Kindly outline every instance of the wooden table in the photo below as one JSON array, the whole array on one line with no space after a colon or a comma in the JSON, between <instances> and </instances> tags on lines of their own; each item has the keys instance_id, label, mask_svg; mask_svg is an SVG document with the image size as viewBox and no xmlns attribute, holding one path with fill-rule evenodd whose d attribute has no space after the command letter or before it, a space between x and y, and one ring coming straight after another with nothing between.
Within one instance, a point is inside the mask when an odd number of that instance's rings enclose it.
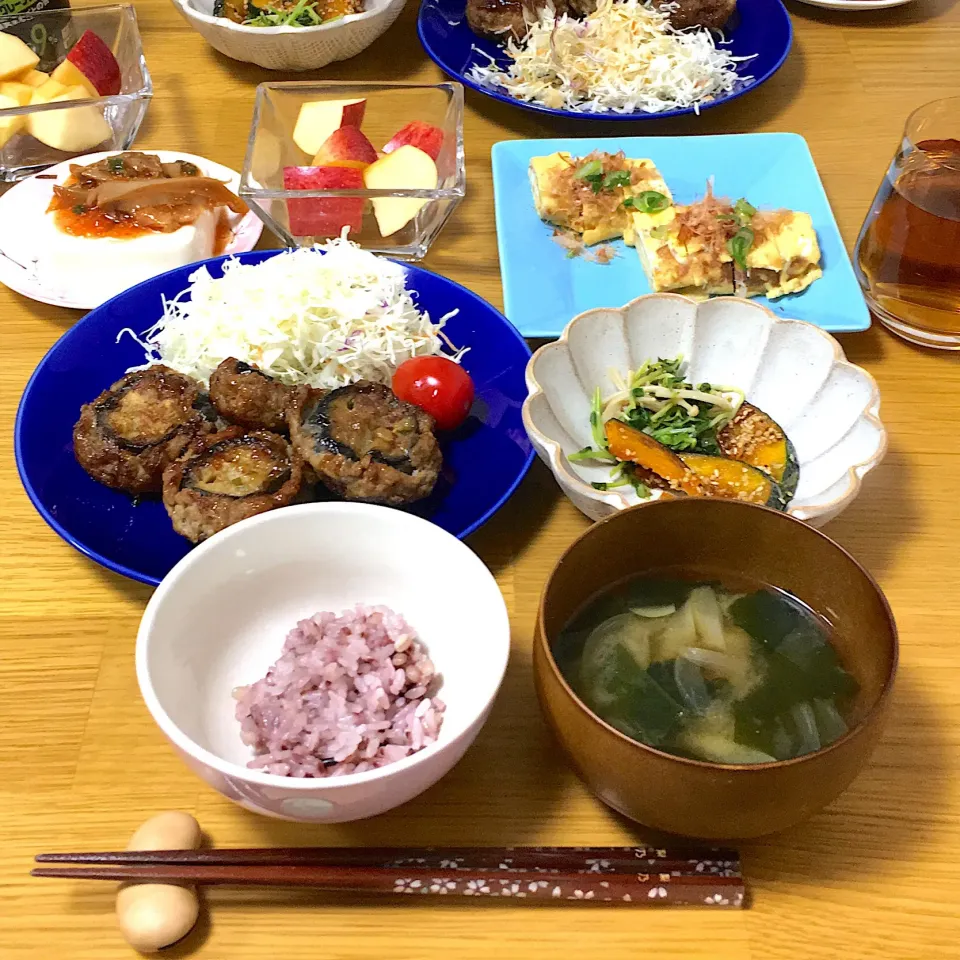
<instances>
[{"instance_id":1,"label":"wooden table","mask_svg":"<svg viewBox=\"0 0 960 960\"><path fill-rule=\"evenodd\" d=\"M901 668L888 732L868 768L843 797L805 825L742 849L754 905L745 912L519 908L496 902L322 902L308 892L213 890L207 915L188 940L167 954L220 960L393 958L397 960L620 957L785 958L960 958L960 564L956 562L960 489L956 410L960 387L958 358L913 349L876 329L842 339L847 354L878 377L891 441L887 461L867 479L859 500L828 530L878 577L898 617L902 640ZM42 522L21 489L11 457L11 431L21 388L47 348L79 315L36 304L0 288L3 459L0 480L0 824L0 955L8 960L110 960L133 955L116 933L110 886L29 880L30 857L43 849L116 849L145 817L170 807L193 811L217 845L633 843L643 832L594 800L563 762L539 715L531 679L531 637L538 591L557 556L586 525L539 463L507 506L470 543L497 575L512 615L514 654L494 715L460 765L436 787L396 812L365 822L323 828L276 822L244 812L199 782L172 753L140 701L134 674L132 644L149 589L106 572L74 552ZM794 2L795 46L782 70L757 93L694 118L636 125L636 134L793 130L807 137L848 245L852 242L909 111L934 98L960 94L960 9L950 0L917 0L905 8L842 16ZM278 77L219 56L184 24L166 0L139 0L137 8L156 91L138 145L189 151L240 168L256 83ZM489 151L497 139L606 131L600 124L557 125L467 92L468 195L426 263L500 305L501 296L493 220ZM325 78L435 81L440 77L415 40L415 0L388 34L358 58L318 73Z\"/></svg>"}]
</instances>

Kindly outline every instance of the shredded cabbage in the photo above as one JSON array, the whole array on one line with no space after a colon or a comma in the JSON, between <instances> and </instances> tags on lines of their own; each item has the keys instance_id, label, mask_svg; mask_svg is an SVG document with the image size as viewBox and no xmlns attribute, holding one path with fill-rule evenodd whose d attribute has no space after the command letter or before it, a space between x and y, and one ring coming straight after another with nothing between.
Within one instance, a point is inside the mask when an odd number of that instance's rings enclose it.
<instances>
[{"instance_id":1,"label":"shredded cabbage","mask_svg":"<svg viewBox=\"0 0 960 960\"><path fill-rule=\"evenodd\" d=\"M158 362L206 383L213 370L228 356L253 364L282 383L331 389L361 379L389 383L395 368L409 357L442 353L445 341L441 330L455 310L432 323L429 314L417 309L399 265L371 254L342 237L323 244L283 253L254 266L233 259L225 261L222 278L214 279L204 266L190 275L190 286L172 299L163 298L163 318L140 336L126 329L146 350L147 366Z\"/></svg>"},{"instance_id":2,"label":"shredded cabbage","mask_svg":"<svg viewBox=\"0 0 960 960\"><path fill-rule=\"evenodd\" d=\"M538 103L550 108L585 113L612 112L616 113L655 112L700 105L720 94L732 92L738 84L753 78L737 76L734 65L750 57L737 58L717 46L709 29L676 31L668 22L669 3L657 9L642 0L599 0L596 11L582 20L563 15L557 17L551 5L542 8L523 40L508 39L505 51L511 62L505 71L493 61L487 66L473 65L468 73L471 79L524 101Z\"/></svg>"}]
</instances>

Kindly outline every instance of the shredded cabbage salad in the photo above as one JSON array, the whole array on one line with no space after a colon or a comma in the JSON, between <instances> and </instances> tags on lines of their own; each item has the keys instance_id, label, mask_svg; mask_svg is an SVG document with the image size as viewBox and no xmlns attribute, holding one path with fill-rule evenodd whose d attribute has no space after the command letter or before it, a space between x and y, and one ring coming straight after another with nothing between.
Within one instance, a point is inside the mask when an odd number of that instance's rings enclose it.
<instances>
[{"instance_id":1,"label":"shredded cabbage salad","mask_svg":"<svg viewBox=\"0 0 960 960\"><path fill-rule=\"evenodd\" d=\"M331 389L360 379L389 383L395 368L409 357L442 353L446 341L441 330L454 311L435 321L415 306L401 266L371 254L342 237L314 247L283 253L255 265L226 260L222 278L214 279L204 266L190 276L190 286L172 299L163 299L163 317L142 335L126 329L146 350L147 366L158 362L206 383L213 370L228 356L250 363L284 383Z\"/></svg>"},{"instance_id":2,"label":"shredded cabbage salad","mask_svg":"<svg viewBox=\"0 0 960 960\"><path fill-rule=\"evenodd\" d=\"M556 15L552 5L542 9L523 40L508 39L505 51L511 62L505 71L492 60L488 66L473 65L468 73L471 79L524 101L538 103L550 108L585 113L612 112L616 113L655 112L698 105L718 95L732 92L739 83L752 78L737 76L735 64L749 58L738 58L718 47L709 29L676 31L669 23L668 13L641 0L599 0L596 11L582 20Z\"/></svg>"}]
</instances>

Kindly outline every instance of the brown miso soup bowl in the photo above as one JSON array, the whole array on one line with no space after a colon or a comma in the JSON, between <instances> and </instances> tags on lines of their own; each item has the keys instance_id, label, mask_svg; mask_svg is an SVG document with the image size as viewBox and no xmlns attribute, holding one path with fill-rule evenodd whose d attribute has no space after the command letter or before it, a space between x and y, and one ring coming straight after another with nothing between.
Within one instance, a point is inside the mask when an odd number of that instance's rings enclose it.
<instances>
[{"instance_id":1,"label":"brown miso soup bowl","mask_svg":"<svg viewBox=\"0 0 960 960\"><path fill-rule=\"evenodd\" d=\"M686 836L722 840L751 838L784 829L812 815L837 797L856 777L878 742L888 707L898 656L897 629L888 604L876 582L849 553L816 529L777 511L736 501L685 498L642 505L617 513L591 527L565 552L548 578L540 601L534 645L535 682L543 713L578 774L600 799L621 813L649 827ZM833 640L844 665L861 686L849 717L849 733L818 752L790 760L752 765L725 765L677 757L634 741L601 720L581 702L563 678L550 649L566 622L594 595L632 575L760 582L789 592L827 619L835 629Z\"/></svg>"}]
</instances>

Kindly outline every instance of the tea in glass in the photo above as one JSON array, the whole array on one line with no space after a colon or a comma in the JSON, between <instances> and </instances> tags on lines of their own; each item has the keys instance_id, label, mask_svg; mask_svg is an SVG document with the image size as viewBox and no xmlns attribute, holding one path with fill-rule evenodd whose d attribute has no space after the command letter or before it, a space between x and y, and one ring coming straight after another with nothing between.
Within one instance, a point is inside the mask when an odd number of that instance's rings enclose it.
<instances>
[{"instance_id":1,"label":"tea in glass","mask_svg":"<svg viewBox=\"0 0 960 960\"><path fill-rule=\"evenodd\" d=\"M856 268L867 301L882 323L904 338L921 345L960 350L960 97L933 102L915 111L907 121L903 141L876 196L859 236L856 252Z\"/></svg>"}]
</instances>

